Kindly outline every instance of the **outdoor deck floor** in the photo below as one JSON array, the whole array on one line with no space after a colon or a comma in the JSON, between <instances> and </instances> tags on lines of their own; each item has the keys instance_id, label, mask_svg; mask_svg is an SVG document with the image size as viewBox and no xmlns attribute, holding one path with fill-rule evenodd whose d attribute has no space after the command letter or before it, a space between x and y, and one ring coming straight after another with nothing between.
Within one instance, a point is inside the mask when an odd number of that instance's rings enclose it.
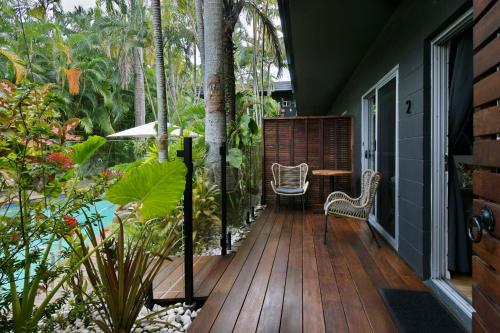
<instances>
[{"instance_id":1,"label":"outdoor deck floor","mask_svg":"<svg viewBox=\"0 0 500 333\"><path fill-rule=\"evenodd\" d=\"M171 261L165 262L153 282L153 302L160 304L167 304L184 300L184 257L173 257ZM193 277L194 293L195 299L201 300L205 300L209 295L225 271L234 256L235 255L229 255L225 256L198 256L193 259Z\"/></svg>"},{"instance_id":2,"label":"outdoor deck floor","mask_svg":"<svg viewBox=\"0 0 500 333\"><path fill-rule=\"evenodd\" d=\"M219 279L189 331L197 333L208 332L287 332L387 332L398 331L379 293L377 288L396 288L418 290L426 290L425 286L393 250L386 245L379 249L372 240L367 226L355 220L330 218L328 244L324 245L322 235L323 215L283 209L277 211L269 207L259 218Z\"/></svg>"}]
</instances>

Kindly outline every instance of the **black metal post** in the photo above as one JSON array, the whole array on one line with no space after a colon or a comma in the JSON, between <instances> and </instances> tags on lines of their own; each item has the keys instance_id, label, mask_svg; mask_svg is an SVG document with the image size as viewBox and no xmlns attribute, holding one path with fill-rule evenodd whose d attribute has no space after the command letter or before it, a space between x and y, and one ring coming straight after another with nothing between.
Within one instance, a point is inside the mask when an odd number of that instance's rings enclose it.
<instances>
[{"instance_id":1,"label":"black metal post","mask_svg":"<svg viewBox=\"0 0 500 333\"><path fill-rule=\"evenodd\" d=\"M220 148L221 162L221 178L220 182L221 196L221 237L220 241L221 245L221 254L226 256L227 252L227 245L228 241L227 234L227 201L226 168L226 143L223 143Z\"/></svg>"},{"instance_id":2,"label":"black metal post","mask_svg":"<svg viewBox=\"0 0 500 333\"><path fill-rule=\"evenodd\" d=\"M184 194L184 223L183 227L184 245L184 267L185 289L185 303L188 307L194 303L193 272L193 240L192 236L193 232L193 222L192 183L193 172L192 149L192 137L184 137L184 151L177 151L177 156L182 157L187 168L185 189Z\"/></svg>"}]
</instances>

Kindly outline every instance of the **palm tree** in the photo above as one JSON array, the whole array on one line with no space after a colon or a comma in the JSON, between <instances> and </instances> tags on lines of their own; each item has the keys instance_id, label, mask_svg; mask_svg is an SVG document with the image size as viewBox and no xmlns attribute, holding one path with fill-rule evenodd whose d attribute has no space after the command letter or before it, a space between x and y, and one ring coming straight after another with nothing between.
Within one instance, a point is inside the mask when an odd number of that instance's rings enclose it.
<instances>
[{"instance_id":1,"label":"palm tree","mask_svg":"<svg viewBox=\"0 0 500 333\"><path fill-rule=\"evenodd\" d=\"M146 114L145 91L144 81L143 62L143 47L133 47L134 63L134 72L135 76L134 95L134 106L135 122L135 126L145 124Z\"/></svg>"},{"instance_id":2,"label":"palm tree","mask_svg":"<svg viewBox=\"0 0 500 333\"><path fill-rule=\"evenodd\" d=\"M235 49L233 39L233 33L237 22L244 8L253 14L261 22L263 29L263 40L266 38L270 40L270 46L278 65L279 74L283 66L283 60L280 41L275 27L271 19L266 13L268 11L262 11L256 3L250 0L223 0L224 8L224 35L223 33L224 71L225 75L224 80L225 106L226 115L233 123L236 118L235 99L236 94L234 68L234 53ZM256 76L253 80L258 80ZM254 25L256 24L256 20L254 20ZM255 40L258 37L254 36Z\"/></svg>"},{"instance_id":3,"label":"palm tree","mask_svg":"<svg viewBox=\"0 0 500 333\"><path fill-rule=\"evenodd\" d=\"M157 133L158 149L158 157L160 162L165 161L168 156L168 131L167 127L168 117L168 109L166 101L166 84L164 60L163 47L162 27L161 20L161 5L160 0L152 0L151 6L152 8L152 16L155 53L155 70L157 93L158 135Z\"/></svg>"},{"instance_id":4,"label":"palm tree","mask_svg":"<svg viewBox=\"0 0 500 333\"><path fill-rule=\"evenodd\" d=\"M207 147L207 154L205 162L207 168L212 171L220 164L220 154L219 150L221 145L226 139L226 133L224 105L223 76L223 52L222 48L223 28L223 6L221 0L206 0L204 11L204 30L205 52L205 74L204 72L206 90L205 99L206 108L205 127L205 140Z\"/></svg>"},{"instance_id":5,"label":"palm tree","mask_svg":"<svg viewBox=\"0 0 500 333\"><path fill-rule=\"evenodd\" d=\"M195 9L197 37L197 42L198 48L200 52L200 57L202 73L204 73L205 59L204 24L203 14L204 10L203 5L203 0L195 0ZM204 81L203 83L203 90L204 88ZM196 72L196 67L195 70Z\"/></svg>"}]
</instances>

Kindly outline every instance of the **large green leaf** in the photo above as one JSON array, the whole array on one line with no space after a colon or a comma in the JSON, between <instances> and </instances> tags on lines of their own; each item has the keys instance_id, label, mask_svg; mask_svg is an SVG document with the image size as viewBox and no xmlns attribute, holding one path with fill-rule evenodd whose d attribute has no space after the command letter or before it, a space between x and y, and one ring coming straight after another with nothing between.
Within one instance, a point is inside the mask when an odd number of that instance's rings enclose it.
<instances>
[{"instance_id":1,"label":"large green leaf","mask_svg":"<svg viewBox=\"0 0 500 333\"><path fill-rule=\"evenodd\" d=\"M175 208L181 197L184 191L185 185L186 168L182 162L178 161L166 162L160 163L156 161L155 162L144 164L127 172L123 178L112 186L106 193L106 199L116 204L123 205L133 202L139 203L139 214L146 220L153 218L166 216Z\"/></svg>"},{"instance_id":2,"label":"large green leaf","mask_svg":"<svg viewBox=\"0 0 500 333\"><path fill-rule=\"evenodd\" d=\"M95 153L106 141L103 137L97 136L91 136L84 142L76 144L73 147L72 145L73 151L71 154L72 159L75 164L80 164L80 165L93 156Z\"/></svg>"},{"instance_id":3,"label":"large green leaf","mask_svg":"<svg viewBox=\"0 0 500 333\"><path fill-rule=\"evenodd\" d=\"M243 154L241 150L237 148L232 148L229 150L229 154L227 156L227 162L232 166L239 169L240 168L243 161Z\"/></svg>"}]
</instances>

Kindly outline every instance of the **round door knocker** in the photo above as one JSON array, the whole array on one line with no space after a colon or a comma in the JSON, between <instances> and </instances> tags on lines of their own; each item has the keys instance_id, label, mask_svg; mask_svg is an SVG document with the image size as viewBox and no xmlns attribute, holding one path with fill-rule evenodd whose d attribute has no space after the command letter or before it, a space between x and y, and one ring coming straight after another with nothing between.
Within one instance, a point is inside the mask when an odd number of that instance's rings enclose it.
<instances>
[{"instance_id":1,"label":"round door knocker","mask_svg":"<svg viewBox=\"0 0 500 333\"><path fill-rule=\"evenodd\" d=\"M490 234L494 231L495 222L492 210L486 206L481 209L480 214L471 217L468 222L468 236L472 242L477 243L481 241L483 230L485 230Z\"/></svg>"}]
</instances>

